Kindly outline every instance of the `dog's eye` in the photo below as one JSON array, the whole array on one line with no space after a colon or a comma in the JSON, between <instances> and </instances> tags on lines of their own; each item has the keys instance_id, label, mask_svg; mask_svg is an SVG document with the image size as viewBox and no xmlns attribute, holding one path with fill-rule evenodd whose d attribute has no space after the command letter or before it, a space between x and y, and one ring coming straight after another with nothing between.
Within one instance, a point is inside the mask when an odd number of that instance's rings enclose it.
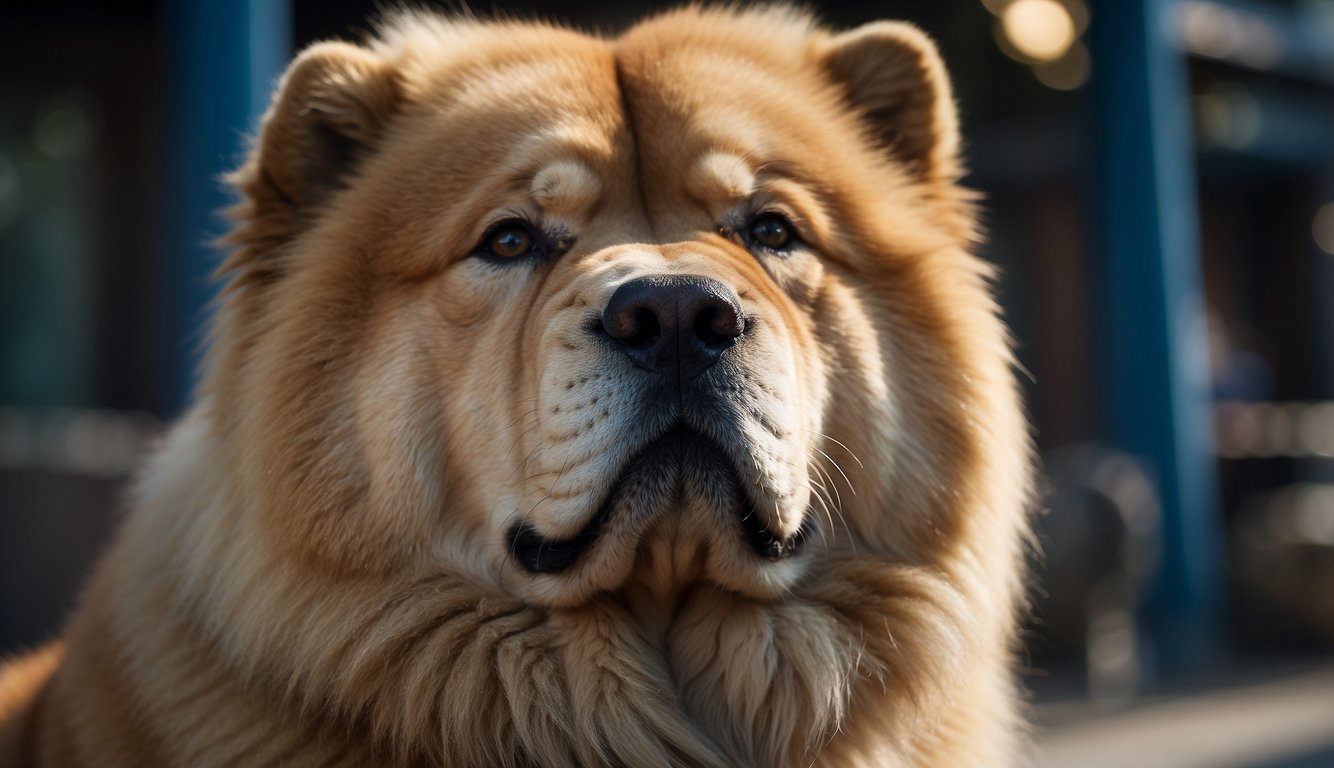
<instances>
[{"instance_id":1,"label":"dog's eye","mask_svg":"<svg viewBox=\"0 0 1334 768\"><path fill-rule=\"evenodd\" d=\"M501 260L510 260L535 253L538 249L536 240L526 223L516 220L511 220L500 224L491 230L485 239L481 249L485 254Z\"/></svg>"},{"instance_id":2,"label":"dog's eye","mask_svg":"<svg viewBox=\"0 0 1334 768\"><path fill-rule=\"evenodd\" d=\"M754 218L750 224L748 232L751 243L773 251L783 251L790 247L794 239L794 230L790 222L782 215L775 213L763 213Z\"/></svg>"}]
</instances>

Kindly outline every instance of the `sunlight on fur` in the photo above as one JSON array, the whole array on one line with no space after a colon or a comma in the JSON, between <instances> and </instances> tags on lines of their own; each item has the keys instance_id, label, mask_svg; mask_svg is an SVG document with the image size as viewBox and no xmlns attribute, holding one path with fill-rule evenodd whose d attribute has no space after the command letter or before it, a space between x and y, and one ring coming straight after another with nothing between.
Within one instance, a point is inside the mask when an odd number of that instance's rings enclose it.
<instances>
[{"instance_id":1,"label":"sunlight on fur","mask_svg":"<svg viewBox=\"0 0 1334 768\"><path fill-rule=\"evenodd\" d=\"M957 117L945 69L932 42L912 25L885 21L834 34L797 11L682 9L605 38L542 24L396 14L364 45L325 41L302 51L286 73L245 163L229 178L239 195L205 372L193 405L147 463L127 504L129 511L58 645L10 663L0 679L0 764L18 766L1004 766L1021 760L1026 740L1013 663L1031 482L1030 443L987 265L973 254L979 240L972 193L962 188Z\"/></svg>"}]
</instances>

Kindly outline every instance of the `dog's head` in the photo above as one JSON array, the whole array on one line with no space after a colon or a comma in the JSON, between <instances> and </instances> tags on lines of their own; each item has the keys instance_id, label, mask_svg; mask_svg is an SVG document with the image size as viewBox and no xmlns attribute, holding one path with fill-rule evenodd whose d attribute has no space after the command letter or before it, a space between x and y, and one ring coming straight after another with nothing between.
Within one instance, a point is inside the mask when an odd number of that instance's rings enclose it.
<instances>
[{"instance_id":1,"label":"dog's head","mask_svg":"<svg viewBox=\"0 0 1334 768\"><path fill-rule=\"evenodd\" d=\"M830 36L793 13L686 11L658 18L612 41L538 25L486 24L418 16L390 25L367 48L331 42L311 47L290 67L250 160L234 177L242 193L228 288L206 391L234 440L251 507L275 540L328 566L368 572L461 570L539 605L572 605L631 581L659 590L698 579L763 599L783 594L824 551L862 548L915 560L949 534L948 498L970 493L957 468L975 460L980 432L994 429L982 386L1005 379L1005 357L982 267L964 251L973 233L971 210L958 188L957 131L950 91L934 47L912 27L884 22Z\"/></svg>"}]
</instances>

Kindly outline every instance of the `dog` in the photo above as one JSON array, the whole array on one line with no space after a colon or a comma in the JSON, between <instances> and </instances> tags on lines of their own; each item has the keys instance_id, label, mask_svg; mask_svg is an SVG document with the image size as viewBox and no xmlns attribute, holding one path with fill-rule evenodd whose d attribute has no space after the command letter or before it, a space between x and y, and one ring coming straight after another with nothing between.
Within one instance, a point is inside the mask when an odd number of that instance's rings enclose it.
<instances>
[{"instance_id":1,"label":"dog","mask_svg":"<svg viewBox=\"0 0 1334 768\"><path fill-rule=\"evenodd\" d=\"M686 8L652 18L611 39L543 24L398 14L364 45L325 41L303 51L286 72L247 160L229 179L239 193L213 332L193 406L157 447L130 494L128 514L58 643L9 663L0 686L0 763L9 766L1007 766L1024 754L1024 716L1012 661L1023 589L1033 459L1008 339L981 259L975 196L963 187L958 122L947 73L931 40L908 23L878 22L835 34L796 10Z\"/></svg>"}]
</instances>

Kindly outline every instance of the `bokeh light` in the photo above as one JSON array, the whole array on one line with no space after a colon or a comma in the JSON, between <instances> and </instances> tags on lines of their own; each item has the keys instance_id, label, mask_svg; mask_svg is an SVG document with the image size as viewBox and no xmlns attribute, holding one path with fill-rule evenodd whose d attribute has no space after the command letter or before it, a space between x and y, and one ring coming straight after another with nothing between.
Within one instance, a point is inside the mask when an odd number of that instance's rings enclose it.
<instances>
[{"instance_id":1,"label":"bokeh light","mask_svg":"<svg viewBox=\"0 0 1334 768\"><path fill-rule=\"evenodd\" d=\"M1334 457L1334 401L1304 403L1238 402L1221 402L1215 409L1217 446L1220 456L1233 459L1281 457L1298 458Z\"/></svg>"},{"instance_id":2,"label":"bokeh light","mask_svg":"<svg viewBox=\"0 0 1334 768\"><path fill-rule=\"evenodd\" d=\"M1260 132L1262 120L1260 108L1253 94L1246 86L1236 83L1221 83L1194 97L1194 111L1197 117L1201 141L1206 146L1218 146L1236 150L1243 149L1255 141Z\"/></svg>"},{"instance_id":3,"label":"bokeh light","mask_svg":"<svg viewBox=\"0 0 1334 768\"><path fill-rule=\"evenodd\" d=\"M1075 41L1061 57L1053 61L1033 64L1034 76L1043 84L1055 90L1068 91L1076 90L1087 83L1091 70L1091 59L1087 47L1081 42Z\"/></svg>"},{"instance_id":4,"label":"bokeh light","mask_svg":"<svg viewBox=\"0 0 1334 768\"><path fill-rule=\"evenodd\" d=\"M93 139L93 131L90 119L86 111L79 104L61 98L48 105L38 117L34 137L35 144L45 154L54 158L67 158L80 154L89 147Z\"/></svg>"},{"instance_id":5,"label":"bokeh light","mask_svg":"<svg viewBox=\"0 0 1334 768\"><path fill-rule=\"evenodd\" d=\"M1205 57L1224 60L1234 60L1254 67L1267 68L1272 66L1285 54L1281 36L1267 20L1241 9L1231 8L1218 3L1188 0L1180 5L1177 26L1181 41L1186 49Z\"/></svg>"},{"instance_id":6,"label":"bokeh light","mask_svg":"<svg viewBox=\"0 0 1334 768\"><path fill-rule=\"evenodd\" d=\"M1006 38L1020 54L1035 61L1045 62L1059 60L1077 39L1078 33L1073 18L1065 6L1056 0L1015 0L1001 10L1000 22Z\"/></svg>"}]
</instances>

